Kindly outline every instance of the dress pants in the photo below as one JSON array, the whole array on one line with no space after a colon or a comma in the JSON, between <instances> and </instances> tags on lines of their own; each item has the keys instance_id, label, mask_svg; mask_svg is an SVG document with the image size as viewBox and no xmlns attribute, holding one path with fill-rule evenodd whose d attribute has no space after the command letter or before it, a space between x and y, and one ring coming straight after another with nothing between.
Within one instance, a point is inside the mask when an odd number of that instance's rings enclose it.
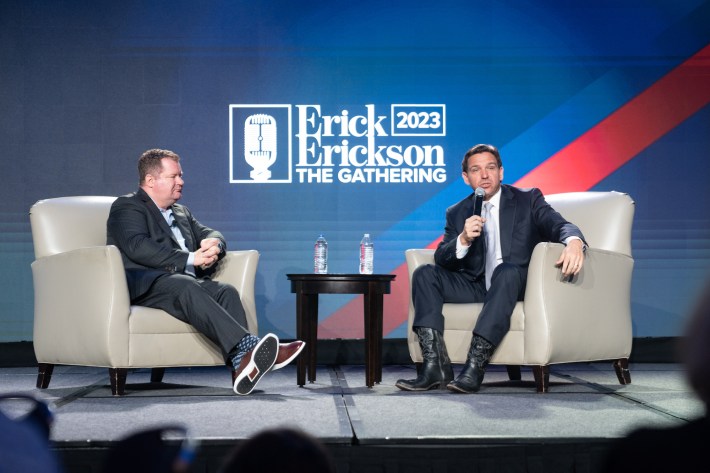
<instances>
[{"instance_id":1,"label":"dress pants","mask_svg":"<svg viewBox=\"0 0 710 473\"><path fill-rule=\"evenodd\" d=\"M161 276L155 280L149 291L132 302L134 304L163 310L180 320L189 324L221 348L226 363L230 354L242 338L248 333L245 313L237 289L230 285L206 279L197 279L189 275L172 273Z\"/></svg>"},{"instance_id":2,"label":"dress pants","mask_svg":"<svg viewBox=\"0 0 710 473\"><path fill-rule=\"evenodd\" d=\"M475 279L469 273L450 271L438 265L423 265L414 271L412 283L412 298L415 311L413 327L429 327L444 333L444 318L442 313L443 303L485 303L473 331L497 347L510 328L510 319L516 303L523 299L528 269L509 263L501 263L496 267L492 276L490 289L486 292L484 278Z\"/></svg>"}]
</instances>

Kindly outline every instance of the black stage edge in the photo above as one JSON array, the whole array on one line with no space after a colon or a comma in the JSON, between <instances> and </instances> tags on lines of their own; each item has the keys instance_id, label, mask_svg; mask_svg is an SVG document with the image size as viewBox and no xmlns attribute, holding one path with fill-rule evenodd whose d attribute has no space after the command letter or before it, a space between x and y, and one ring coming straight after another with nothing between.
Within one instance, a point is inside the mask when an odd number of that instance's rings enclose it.
<instances>
[{"instance_id":1,"label":"black stage edge","mask_svg":"<svg viewBox=\"0 0 710 473\"><path fill-rule=\"evenodd\" d=\"M455 443L436 445L430 439L414 444L387 444L386 440L377 445L357 444L346 445L326 444L335 461L337 473L383 473L488 472L597 472L602 471L611 442L597 439L566 439L543 441L497 443L493 441L473 443ZM110 445L89 447L64 445L56 448L67 473L100 473L100 466ZM196 458L189 471L193 473L218 473L224 457L239 443L233 440L228 442L220 441L211 441L200 445Z\"/></svg>"},{"instance_id":2,"label":"black stage edge","mask_svg":"<svg viewBox=\"0 0 710 473\"><path fill-rule=\"evenodd\" d=\"M648 337L646 338L634 338L630 361L637 363L679 363L678 347L681 337ZM318 341L318 363L326 365L355 365L364 364L365 357L364 344L363 340L349 339L324 339ZM22 367L33 366L37 364L31 341L0 343L0 367ZM411 360L409 356L406 339L384 339L382 353L382 361L384 365L403 364L410 364Z\"/></svg>"}]
</instances>

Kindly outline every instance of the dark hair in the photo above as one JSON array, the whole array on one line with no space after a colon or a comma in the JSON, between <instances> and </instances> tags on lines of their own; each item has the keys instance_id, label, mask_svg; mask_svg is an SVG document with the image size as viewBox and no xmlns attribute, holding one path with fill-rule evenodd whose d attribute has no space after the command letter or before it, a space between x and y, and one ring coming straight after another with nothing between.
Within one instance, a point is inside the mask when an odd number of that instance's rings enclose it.
<instances>
[{"instance_id":1,"label":"dark hair","mask_svg":"<svg viewBox=\"0 0 710 473\"><path fill-rule=\"evenodd\" d=\"M177 154L169 150L157 149L151 149L144 152L140 157L138 162L139 182L142 186L144 182L147 174L157 175L162 169L162 159L165 158L171 159L176 162L179 162L180 158Z\"/></svg>"},{"instance_id":2,"label":"dark hair","mask_svg":"<svg viewBox=\"0 0 710 473\"><path fill-rule=\"evenodd\" d=\"M258 471L279 472L284 471L318 473L335 473L336 469L331 455L322 443L314 437L302 431L291 428L275 428L262 431L253 437L239 444L227 457L220 473L254 472Z\"/></svg>"},{"instance_id":3,"label":"dark hair","mask_svg":"<svg viewBox=\"0 0 710 473\"><path fill-rule=\"evenodd\" d=\"M488 152L494 155L496 159L498 167L502 167L502 162L499 151L495 146L488 144L478 144L468 150L465 154L462 161L462 172L467 173L468 161L469 157L473 155L485 152Z\"/></svg>"}]
</instances>

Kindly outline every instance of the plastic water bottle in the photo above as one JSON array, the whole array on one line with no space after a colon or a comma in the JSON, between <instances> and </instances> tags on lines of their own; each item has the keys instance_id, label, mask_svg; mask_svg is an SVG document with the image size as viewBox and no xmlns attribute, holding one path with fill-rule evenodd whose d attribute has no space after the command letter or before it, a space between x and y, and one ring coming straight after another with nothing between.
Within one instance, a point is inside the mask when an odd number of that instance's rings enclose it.
<instances>
[{"instance_id":1,"label":"plastic water bottle","mask_svg":"<svg viewBox=\"0 0 710 473\"><path fill-rule=\"evenodd\" d=\"M321 233L315 243L314 250L314 274L327 274L328 245L326 240Z\"/></svg>"},{"instance_id":2,"label":"plastic water bottle","mask_svg":"<svg viewBox=\"0 0 710 473\"><path fill-rule=\"evenodd\" d=\"M359 274L373 274L374 258L374 245L369 233L365 233L360 243L360 257Z\"/></svg>"}]
</instances>

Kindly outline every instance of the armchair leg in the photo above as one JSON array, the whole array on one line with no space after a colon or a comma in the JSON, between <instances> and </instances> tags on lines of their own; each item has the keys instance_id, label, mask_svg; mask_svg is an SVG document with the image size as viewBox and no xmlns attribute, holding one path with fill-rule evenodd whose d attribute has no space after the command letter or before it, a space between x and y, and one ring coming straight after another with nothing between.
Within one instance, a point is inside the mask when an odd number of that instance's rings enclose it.
<instances>
[{"instance_id":1,"label":"armchair leg","mask_svg":"<svg viewBox=\"0 0 710 473\"><path fill-rule=\"evenodd\" d=\"M165 371L165 368L152 368L151 371L151 383L158 383L162 382Z\"/></svg>"},{"instance_id":2,"label":"armchair leg","mask_svg":"<svg viewBox=\"0 0 710 473\"><path fill-rule=\"evenodd\" d=\"M38 363L38 375L36 385L37 389L46 389L49 385L53 371L54 365L45 363Z\"/></svg>"},{"instance_id":3,"label":"armchair leg","mask_svg":"<svg viewBox=\"0 0 710 473\"><path fill-rule=\"evenodd\" d=\"M116 396L120 396L124 395L128 368L109 368L109 373L112 395Z\"/></svg>"},{"instance_id":4,"label":"armchair leg","mask_svg":"<svg viewBox=\"0 0 710 473\"><path fill-rule=\"evenodd\" d=\"M509 380L514 381L519 381L522 379L521 374L521 367L518 365L506 365L507 372L509 377Z\"/></svg>"},{"instance_id":5,"label":"armchair leg","mask_svg":"<svg viewBox=\"0 0 710 473\"><path fill-rule=\"evenodd\" d=\"M532 366L536 387L537 393L544 393L549 391L549 365L535 365L537 366Z\"/></svg>"},{"instance_id":6,"label":"armchair leg","mask_svg":"<svg viewBox=\"0 0 710 473\"><path fill-rule=\"evenodd\" d=\"M629 362L628 358L620 358L622 359L615 360L613 364L616 374L620 384L624 385L631 384L631 379L630 372L628 366Z\"/></svg>"}]
</instances>

